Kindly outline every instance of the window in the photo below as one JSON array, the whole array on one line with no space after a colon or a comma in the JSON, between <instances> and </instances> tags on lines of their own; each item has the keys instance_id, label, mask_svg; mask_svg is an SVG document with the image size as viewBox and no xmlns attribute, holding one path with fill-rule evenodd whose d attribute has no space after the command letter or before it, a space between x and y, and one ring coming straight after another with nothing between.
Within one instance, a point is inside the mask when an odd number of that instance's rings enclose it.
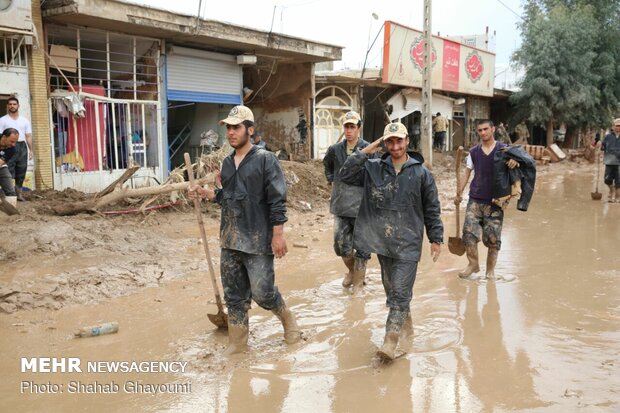
<instances>
[{"instance_id":1,"label":"window","mask_svg":"<svg viewBox=\"0 0 620 413\"><path fill-rule=\"evenodd\" d=\"M25 36L21 35L7 35L3 36L0 36L0 66L5 67L19 67L26 68L27 66L25 39Z\"/></svg>"}]
</instances>

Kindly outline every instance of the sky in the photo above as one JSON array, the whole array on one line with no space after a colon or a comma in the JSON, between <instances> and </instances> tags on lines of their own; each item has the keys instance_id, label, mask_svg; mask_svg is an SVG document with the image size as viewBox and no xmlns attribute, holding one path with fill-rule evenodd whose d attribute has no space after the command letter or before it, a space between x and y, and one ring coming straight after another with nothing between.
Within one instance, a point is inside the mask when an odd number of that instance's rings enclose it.
<instances>
[{"instance_id":1,"label":"sky","mask_svg":"<svg viewBox=\"0 0 620 413\"><path fill-rule=\"evenodd\" d=\"M202 0L201 18L216 20L266 31L271 30L275 32L344 47L342 61L334 64L335 69L361 69L370 44L380 30L384 21L391 20L422 31L423 25L423 0L368 0L346 1L324 0L282 0L278 1L248 0L223 1ZM487 25L491 34L495 32L496 74L496 85L503 80L506 84L511 54L520 46L520 34L517 26L522 12L521 0L432 0L432 12L431 25L432 33L443 36L481 34L485 32ZM191 15L197 15L201 0L122 0ZM382 36L368 52L367 68L380 67L382 58Z\"/></svg>"}]
</instances>

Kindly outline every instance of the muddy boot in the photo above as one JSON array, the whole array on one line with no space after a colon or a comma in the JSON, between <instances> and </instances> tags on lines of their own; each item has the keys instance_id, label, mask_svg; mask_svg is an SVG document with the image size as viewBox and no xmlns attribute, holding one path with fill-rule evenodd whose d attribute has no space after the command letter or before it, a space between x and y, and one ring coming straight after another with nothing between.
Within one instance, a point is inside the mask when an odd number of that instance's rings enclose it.
<instances>
[{"instance_id":1,"label":"muddy boot","mask_svg":"<svg viewBox=\"0 0 620 413\"><path fill-rule=\"evenodd\" d=\"M610 203L614 202L614 195L616 191L613 185L608 185L609 188L608 201Z\"/></svg>"},{"instance_id":2,"label":"muddy boot","mask_svg":"<svg viewBox=\"0 0 620 413\"><path fill-rule=\"evenodd\" d=\"M402 330L406 320L411 313L390 308L386 324L386 334L384 340L383 346L377 351L376 355L384 362L389 362L394 360L401 330Z\"/></svg>"},{"instance_id":3,"label":"muddy boot","mask_svg":"<svg viewBox=\"0 0 620 413\"><path fill-rule=\"evenodd\" d=\"M620 188L616 188L615 191L615 203L620 203Z\"/></svg>"},{"instance_id":4,"label":"muddy boot","mask_svg":"<svg viewBox=\"0 0 620 413\"><path fill-rule=\"evenodd\" d=\"M347 257L342 257L344 263L348 269L349 270L347 274L345 276L342 282L342 287L347 288L351 286L353 282L354 264L354 256L349 256Z\"/></svg>"},{"instance_id":5,"label":"muddy boot","mask_svg":"<svg viewBox=\"0 0 620 413\"><path fill-rule=\"evenodd\" d=\"M16 196L18 201L24 202L25 201L25 197L24 199L21 188L15 187Z\"/></svg>"},{"instance_id":6,"label":"muddy boot","mask_svg":"<svg viewBox=\"0 0 620 413\"><path fill-rule=\"evenodd\" d=\"M495 279L495 268L497 260L498 254L498 250L499 249L490 247L489 249L488 247L488 252L486 266L486 279Z\"/></svg>"},{"instance_id":7,"label":"muddy boot","mask_svg":"<svg viewBox=\"0 0 620 413\"><path fill-rule=\"evenodd\" d=\"M386 333L383 345L377 352L376 355L384 362L389 362L394 360L395 356L395 352L398 344L399 338L399 333L391 331Z\"/></svg>"},{"instance_id":8,"label":"muddy boot","mask_svg":"<svg viewBox=\"0 0 620 413\"><path fill-rule=\"evenodd\" d=\"M352 284L353 286L353 294L360 292L365 284L365 280L367 261L366 259L355 257L354 262L354 268Z\"/></svg>"},{"instance_id":9,"label":"muddy boot","mask_svg":"<svg viewBox=\"0 0 620 413\"><path fill-rule=\"evenodd\" d=\"M477 244L472 245L466 245L466 252L467 258L469 262L468 266L462 271L458 274L460 278L468 278L472 274L476 272L480 271L479 265L478 252Z\"/></svg>"},{"instance_id":10,"label":"muddy boot","mask_svg":"<svg viewBox=\"0 0 620 413\"><path fill-rule=\"evenodd\" d=\"M278 309L272 311L278 318L281 322L283 326L284 330L284 339L287 344L294 344L300 341L301 337L301 331L296 322L294 314L284 305Z\"/></svg>"},{"instance_id":11,"label":"muddy boot","mask_svg":"<svg viewBox=\"0 0 620 413\"><path fill-rule=\"evenodd\" d=\"M226 355L236 354L244 352L247 350L247 346L249 329L249 325L247 321L247 314L245 318L245 323L239 324L231 324L229 317L228 328L229 344L227 348L224 353Z\"/></svg>"}]
</instances>

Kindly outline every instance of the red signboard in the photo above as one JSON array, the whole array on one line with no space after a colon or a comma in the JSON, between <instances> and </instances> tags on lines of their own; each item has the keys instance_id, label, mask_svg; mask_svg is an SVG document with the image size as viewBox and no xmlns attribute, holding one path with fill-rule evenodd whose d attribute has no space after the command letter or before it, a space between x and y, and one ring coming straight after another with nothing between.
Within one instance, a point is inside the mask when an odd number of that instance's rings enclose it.
<instances>
[{"instance_id":1,"label":"red signboard","mask_svg":"<svg viewBox=\"0 0 620 413\"><path fill-rule=\"evenodd\" d=\"M443 60L442 83L442 89L448 91L458 91L459 79L460 46L458 43L450 41L444 39L443 44Z\"/></svg>"},{"instance_id":2,"label":"red signboard","mask_svg":"<svg viewBox=\"0 0 620 413\"><path fill-rule=\"evenodd\" d=\"M433 90L440 90L480 96L493 96L493 87L495 67L495 56L492 52L472 47L444 38L432 36L431 45L431 86ZM422 33L418 30L412 29L394 22L386 21L384 28L384 50L382 74L382 82L390 84L411 87L422 87L424 67L422 58L424 42Z\"/></svg>"}]
</instances>

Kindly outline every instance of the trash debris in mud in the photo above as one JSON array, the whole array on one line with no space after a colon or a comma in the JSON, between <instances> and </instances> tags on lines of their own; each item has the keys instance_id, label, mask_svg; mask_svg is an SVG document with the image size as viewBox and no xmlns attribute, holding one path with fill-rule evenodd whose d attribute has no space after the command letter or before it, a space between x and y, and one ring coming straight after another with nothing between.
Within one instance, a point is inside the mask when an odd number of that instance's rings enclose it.
<instances>
[{"instance_id":1,"label":"trash debris in mud","mask_svg":"<svg viewBox=\"0 0 620 413\"><path fill-rule=\"evenodd\" d=\"M119 326L118 322L108 322L93 326L84 327L75 332L74 335L77 338L89 337L93 337L108 334L113 334L118 332Z\"/></svg>"},{"instance_id":2,"label":"trash debris in mud","mask_svg":"<svg viewBox=\"0 0 620 413\"><path fill-rule=\"evenodd\" d=\"M301 210L306 211L310 211L312 210L312 206L310 203L303 201L298 201L298 205L299 205Z\"/></svg>"},{"instance_id":3,"label":"trash debris in mud","mask_svg":"<svg viewBox=\"0 0 620 413\"><path fill-rule=\"evenodd\" d=\"M582 396L582 392L568 389L566 389L563 395L563 397L567 398L578 397L576 398L581 398Z\"/></svg>"}]
</instances>

